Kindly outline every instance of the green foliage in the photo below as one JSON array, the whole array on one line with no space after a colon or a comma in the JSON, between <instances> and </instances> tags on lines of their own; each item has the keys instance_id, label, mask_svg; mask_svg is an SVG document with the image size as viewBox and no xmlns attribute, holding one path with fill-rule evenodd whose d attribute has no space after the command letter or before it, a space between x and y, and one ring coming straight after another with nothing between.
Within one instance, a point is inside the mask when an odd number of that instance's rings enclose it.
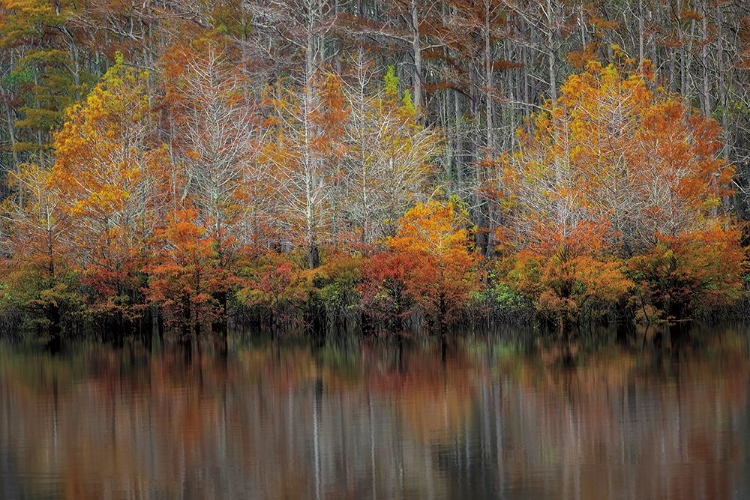
<instances>
[{"instance_id":1,"label":"green foliage","mask_svg":"<svg viewBox=\"0 0 750 500\"><path fill-rule=\"evenodd\" d=\"M67 26L70 12L64 3L39 0L19 0L2 4L4 15L0 16L0 46L9 56L9 70L0 85L9 92L13 109L13 115L17 120L14 125L16 136L15 153L22 153L20 160L36 160L49 167L49 151L53 133L62 125L65 109L76 101L86 90L92 79L79 60L72 60L77 47Z\"/></svg>"},{"instance_id":2,"label":"green foliage","mask_svg":"<svg viewBox=\"0 0 750 500\"><path fill-rule=\"evenodd\" d=\"M334 254L327 257L325 264L313 270L308 272L307 278L310 286L311 299L323 305L329 315L340 317L354 309L359 300L359 295L357 288L361 274L361 258L343 254Z\"/></svg>"},{"instance_id":3,"label":"green foliage","mask_svg":"<svg viewBox=\"0 0 750 500\"><path fill-rule=\"evenodd\" d=\"M210 18L212 26L219 35L228 35L236 38L240 40L247 40L253 32L253 16L242 1L236 0L228 0L221 2L211 2Z\"/></svg>"},{"instance_id":4,"label":"green foliage","mask_svg":"<svg viewBox=\"0 0 750 500\"><path fill-rule=\"evenodd\" d=\"M416 112L412 99L410 91L406 90L402 99L402 109L407 116L415 116Z\"/></svg>"},{"instance_id":5,"label":"green foliage","mask_svg":"<svg viewBox=\"0 0 750 500\"><path fill-rule=\"evenodd\" d=\"M523 309L528 306L528 300L522 295L516 292L506 283L498 282L493 285L489 290L489 293L497 307L504 311L514 311Z\"/></svg>"},{"instance_id":6,"label":"green foliage","mask_svg":"<svg viewBox=\"0 0 750 500\"><path fill-rule=\"evenodd\" d=\"M383 80L384 85L384 89L387 99L392 100L397 100L399 93L399 78L395 74L395 67L391 65L387 67L387 70Z\"/></svg>"},{"instance_id":7,"label":"green foliage","mask_svg":"<svg viewBox=\"0 0 750 500\"><path fill-rule=\"evenodd\" d=\"M6 73L0 81L3 88L9 90L11 90L17 87L31 84L34 78L33 69L29 66L23 66L17 68L13 71Z\"/></svg>"},{"instance_id":8,"label":"green foliage","mask_svg":"<svg viewBox=\"0 0 750 500\"><path fill-rule=\"evenodd\" d=\"M73 273L66 273L59 277L51 278L43 271L26 267L9 272L0 283L0 316L19 316L22 320L20 326L22 331L43 335L48 335L57 332L63 333L72 331L75 325L79 325L87 319L85 298L80 289L79 276Z\"/></svg>"}]
</instances>

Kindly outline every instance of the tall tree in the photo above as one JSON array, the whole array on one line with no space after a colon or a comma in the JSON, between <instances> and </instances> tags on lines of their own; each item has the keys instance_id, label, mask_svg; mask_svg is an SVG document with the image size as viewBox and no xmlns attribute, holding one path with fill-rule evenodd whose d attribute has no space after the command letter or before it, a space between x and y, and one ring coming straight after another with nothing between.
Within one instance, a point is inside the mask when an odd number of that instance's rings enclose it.
<instances>
[{"instance_id":1,"label":"tall tree","mask_svg":"<svg viewBox=\"0 0 750 500\"><path fill-rule=\"evenodd\" d=\"M382 90L371 82L372 74L364 65L360 71L356 85L349 87L347 94L349 102L349 120L346 125L345 138L347 146L343 174L343 210L364 243L371 244L395 234L397 219L416 201L423 201L429 193L430 181L434 179L435 170L430 161L439 153L440 140L435 132L416 124L416 113L408 93L400 100L399 83L392 66L386 73Z\"/></svg>"},{"instance_id":2,"label":"tall tree","mask_svg":"<svg viewBox=\"0 0 750 500\"><path fill-rule=\"evenodd\" d=\"M167 74L169 78L166 99L171 111L172 143L178 162L184 170L183 199L188 197L199 210L199 222L216 242L218 252L226 265L231 261L233 253L242 242L238 238L245 214L245 205L254 201L248 200L245 185L247 172L250 168L258 139L256 109L249 81L234 66L228 50L221 40L215 41L202 39L193 43L192 47L175 49L168 62Z\"/></svg>"},{"instance_id":3,"label":"tall tree","mask_svg":"<svg viewBox=\"0 0 750 500\"><path fill-rule=\"evenodd\" d=\"M41 0L26 0L16 1L4 0L0 7L0 44L3 49L2 65L7 65L8 77L3 81L6 92L15 93L16 99L13 103L6 100L6 114L8 130L15 155L14 160L31 160L45 166L50 166L52 134L62 125L65 108L77 99L88 80L81 67L77 43L69 28L70 7L65 4L52 3Z\"/></svg>"},{"instance_id":4,"label":"tall tree","mask_svg":"<svg viewBox=\"0 0 750 500\"><path fill-rule=\"evenodd\" d=\"M4 264L3 285L12 291L2 302L5 307L20 308L23 313L35 319L39 315L38 325L54 336L61 334L61 325L69 313L79 312L80 299L75 288L70 257L70 217L62 210L63 202L59 188L51 182L51 171L34 164L21 164L19 172L10 173L10 188L17 192L24 192L23 196L8 197L2 206L3 253L8 257Z\"/></svg>"},{"instance_id":5,"label":"tall tree","mask_svg":"<svg viewBox=\"0 0 750 500\"><path fill-rule=\"evenodd\" d=\"M341 136L346 115L340 79L334 75L328 74L322 76L311 90L302 90L301 95L288 86L280 85L268 89L268 108L272 115L269 122L269 131L266 135L261 161L268 165L273 184L282 204L280 208L283 214L282 224L288 239L305 247L309 269L320 265L319 245L330 235L330 206L334 180L339 177L341 154Z\"/></svg>"},{"instance_id":6,"label":"tall tree","mask_svg":"<svg viewBox=\"0 0 750 500\"><path fill-rule=\"evenodd\" d=\"M117 61L83 103L68 109L65 125L55 139L56 157L51 180L60 190L64 211L71 218L76 262L95 291L96 306L106 314L131 314L134 304L142 303L142 277L139 273L147 259L148 243L159 217L154 212L154 172L164 168L165 150L152 141L154 128L146 93L146 75L125 66L119 55ZM127 320L128 316L118 316L118 320Z\"/></svg>"}]
</instances>

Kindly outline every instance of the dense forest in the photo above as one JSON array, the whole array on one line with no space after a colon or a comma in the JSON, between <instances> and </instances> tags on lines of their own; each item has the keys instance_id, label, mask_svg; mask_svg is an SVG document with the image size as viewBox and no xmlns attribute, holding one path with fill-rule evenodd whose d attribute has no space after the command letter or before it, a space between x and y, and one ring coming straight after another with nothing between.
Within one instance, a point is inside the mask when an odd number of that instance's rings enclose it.
<instances>
[{"instance_id":1,"label":"dense forest","mask_svg":"<svg viewBox=\"0 0 750 500\"><path fill-rule=\"evenodd\" d=\"M270 328L359 326L366 332L427 328L444 332L454 323L482 324L535 318L562 330L590 321L656 322L727 313L745 300L744 221L750 218L750 4L742 0L222 0L216 1L0 0L0 167L2 178L0 217L0 312L4 325L56 336L101 329L117 334L157 326L187 336L242 323Z\"/></svg>"}]
</instances>

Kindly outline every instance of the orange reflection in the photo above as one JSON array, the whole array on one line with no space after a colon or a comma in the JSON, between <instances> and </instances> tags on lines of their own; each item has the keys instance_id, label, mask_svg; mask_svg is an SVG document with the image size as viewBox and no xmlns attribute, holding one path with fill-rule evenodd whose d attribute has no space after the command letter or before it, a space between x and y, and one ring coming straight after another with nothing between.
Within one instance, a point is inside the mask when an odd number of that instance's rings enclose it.
<instances>
[{"instance_id":1,"label":"orange reflection","mask_svg":"<svg viewBox=\"0 0 750 500\"><path fill-rule=\"evenodd\" d=\"M81 346L59 358L0 347L0 464L13 462L14 471L0 470L0 476L18 476L22 490L67 499L140 497L249 498L476 497L508 492L545 498L727 498L741 486L747 436L748 346L744 332L731 330L658 349L610 346L591 352L582 346L545 345L531 355L518 354L491 338L461 341L444 351L436 344L406 347L374 343L322 346L265 344L259 347L238 347L225 358L208 352L167 349L155 354L134 346L121 350Z\"/></svg>"}]
</instances>

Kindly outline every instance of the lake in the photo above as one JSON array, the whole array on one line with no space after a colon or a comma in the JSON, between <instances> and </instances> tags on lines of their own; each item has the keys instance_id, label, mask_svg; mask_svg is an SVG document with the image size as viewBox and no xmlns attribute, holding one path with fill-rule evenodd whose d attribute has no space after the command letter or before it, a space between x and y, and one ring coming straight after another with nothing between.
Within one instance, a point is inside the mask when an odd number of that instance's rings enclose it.
<instances>
[{"instance_id":1,"label":"lake","mask_svg":"<svg viewBox=\"0 0 750 500\"><path fill-rule=\"evenodd\" d=\"M522 341L529 332L464 336L445 345L435 341L331 340L324 342L259 340L243 336L231 337L226 353L206 345L115 348L96 344L71 344L56 354L0 343L0 499L198 499L229 498L381 499L457 498L548 499L750 499L750 347L747 328L736 326L711 330L695 329L688 334L635 337L624 343L607 333L589 334L593 342Z\"/></svg>"}]
</instances>

